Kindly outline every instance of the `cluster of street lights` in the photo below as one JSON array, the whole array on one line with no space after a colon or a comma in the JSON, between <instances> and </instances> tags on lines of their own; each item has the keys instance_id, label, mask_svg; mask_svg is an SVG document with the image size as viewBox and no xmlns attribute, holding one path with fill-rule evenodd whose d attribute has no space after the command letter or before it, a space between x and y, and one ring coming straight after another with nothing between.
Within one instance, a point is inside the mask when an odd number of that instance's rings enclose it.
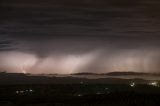
<instances>
[{"instance_id":1,"label":"cluster of street lights","mask_svg":"<svg viewBox=\"0 0 160 106\"><path fill-rule=\"evenodd\" d=\"M18 90L17 89L16 94L26 94L33 93L35 91L32 89L28 89L24 90Z\"/></svg>"},{"instance_id":2,"label":"cluster of street lights","mask_svg":"<svg viewBox=\"0 0 160 106\"><path fill-rule=\"evenodd\" d=\"M152 81L154 82L150 82L146 85L148 85L156 87L160 87L160 84L156 81ZM137 83L133 82L129 84L131 88L132 87L135 87L137 85L135 84Z\"/></svg>"}]
</instances>

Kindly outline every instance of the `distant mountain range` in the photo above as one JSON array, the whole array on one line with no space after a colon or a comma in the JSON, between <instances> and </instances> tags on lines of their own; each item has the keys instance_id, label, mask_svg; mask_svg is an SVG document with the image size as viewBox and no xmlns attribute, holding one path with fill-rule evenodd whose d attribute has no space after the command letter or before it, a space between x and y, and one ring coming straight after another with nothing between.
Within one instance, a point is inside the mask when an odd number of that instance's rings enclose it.
<instances>
[{"instance_id":1,"label":"distant mountain range","mask_svg":"<svg viewBox=\"0 0 160 106\"><path fill-rule=\"evenodd\" d=\"M1 86L3 84L79 84L83 82L85 85L85 83L88 84L124 84L133 82L140 83L146 83L149 81L139 78L134 78L130 79L116 78L110 77L94 79L89 79L81 77L74 77L74 75L96 75L98 74L92 73L77 73L72 76L71 74L70 76L64 75L63 77L51 76L48 77L46 74L46 76L42 75L35 75L33 76L29 74L13 73L9 73L1 72L0 75L0 82ZM143 73L139 73L125 72L115 72L106 74L107 75L144 75ZM145 76L147 74L146 72ZM100 74L97 75L101 75L101 74Z\"/></svg>"}]
</instances>

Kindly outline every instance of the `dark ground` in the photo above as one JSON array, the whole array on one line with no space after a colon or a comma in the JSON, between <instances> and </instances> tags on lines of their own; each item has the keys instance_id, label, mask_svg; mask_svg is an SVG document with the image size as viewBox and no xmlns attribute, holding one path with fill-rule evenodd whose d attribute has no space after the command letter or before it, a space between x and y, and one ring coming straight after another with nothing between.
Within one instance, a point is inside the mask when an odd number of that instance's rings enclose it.
<instances>
[{"instance_id":1,"label":"dark ground","mask_svg":"<svg viewBox=\"0 0 160 106\"><path fill-rule=\"evenodd\" d=\"M160 98L160 88L157 86L148 85L142 84L136 85L133 87L129 86L131 85L123 84L87 84L81 83L83 84L69 84L39 85L1 85L0 88L0 106L126 106L130 105L139 106L153 106L158 105Z\"/></svg>"}]
</instances>

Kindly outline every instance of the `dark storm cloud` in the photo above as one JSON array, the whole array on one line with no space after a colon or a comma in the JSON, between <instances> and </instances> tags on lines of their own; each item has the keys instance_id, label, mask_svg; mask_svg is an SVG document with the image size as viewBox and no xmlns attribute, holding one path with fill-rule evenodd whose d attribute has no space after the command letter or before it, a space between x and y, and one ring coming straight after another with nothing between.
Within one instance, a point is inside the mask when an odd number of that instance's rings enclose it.
<instances>
[{"instance_id":1,"label":"dark storm cloud","mask_svg":"<svg viewBox=\"0 0 160 106\"><path fill-rule=\"evenodd\" d=\"M80 71L96 71L103 72L103 69L108 70L119 70L112 67L121 67L127 64L126 68L118 68L121 70L129 70L134 66L138 67L132 69L145 71L151 69L145 66L152 63L159 64L159 57L153 63L153 58L158 57L160 45L160 19L159 21L160 15L159 13L160 9L160 2L156 0L93 0L24 0L0 0L0 49L2 57L4 52L12 57L4 59L7 62L18 54L20 58L17 62L30 57L34 58L30 60L32 64L29 64L30 68L34 70L38 69L42 71L43 68L46 67L53 70L52 66L47 66L47 63L57 61L57 66L55 66L54 70L61 70L63 74L65 70L58 67L62 66L71 71L66 65L74 64L72 70ZM22 64L21 70L24 70L23 65L28 63L29 62ZM157 65L156 65L154 70L158 69ZM116 66L111 67L115 62ZM146 58L148 62L143 62ZM83 67L80 67L84 61ZM122 63L121 60L125 60ZM139 62L142 65L138 65ZM75 63L71 61L72 59Z\"/></svg>"},{"instance_id":2,"label":"dark storm cloud","mask_svg":"<svg viewBox=\"0 0 160 106\"><path fill-rule=\"evenodd\" d=\"M97 1L99 0L77 1L70 0L64 1L65 0L56 1L58 0L36 1L18 0L14 2L9 0L1 2L1 12L4 12L1 15L1 26L0 28L2 32L8 35L20 38L43 39L50 36L56 36L56 37L60 36L64 37L65 36L101 36L99 37L106 36L145 36L143 37L150 36L158 36L159 32L159 20L156 18L159 18L159 11L158 13L159 7L159 2L155 1L137 0L132 2L128 0L117 0L111 1L107 0L103 0Z\"/></svg>"}]
</instances>

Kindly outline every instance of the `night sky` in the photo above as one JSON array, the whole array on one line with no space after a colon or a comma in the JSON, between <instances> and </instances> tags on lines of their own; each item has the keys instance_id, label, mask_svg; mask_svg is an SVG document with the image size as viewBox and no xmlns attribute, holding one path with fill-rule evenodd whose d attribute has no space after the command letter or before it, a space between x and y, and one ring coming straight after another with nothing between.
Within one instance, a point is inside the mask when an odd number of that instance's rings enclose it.
<instances>
[{"instance_id":1,"label":"night sky","mask_svg":"<svg viewBox=\"0 0 160 106\"><path fill-rule=\"evenodd\" d=\"M21 73L35 73L33 74L45 73L49 74L52 73L65 74L81 72L106 73L108 72L119 71L160 73L160 0L0 0L0 69L1 71Z\"/></svg>"}]
</instances>

